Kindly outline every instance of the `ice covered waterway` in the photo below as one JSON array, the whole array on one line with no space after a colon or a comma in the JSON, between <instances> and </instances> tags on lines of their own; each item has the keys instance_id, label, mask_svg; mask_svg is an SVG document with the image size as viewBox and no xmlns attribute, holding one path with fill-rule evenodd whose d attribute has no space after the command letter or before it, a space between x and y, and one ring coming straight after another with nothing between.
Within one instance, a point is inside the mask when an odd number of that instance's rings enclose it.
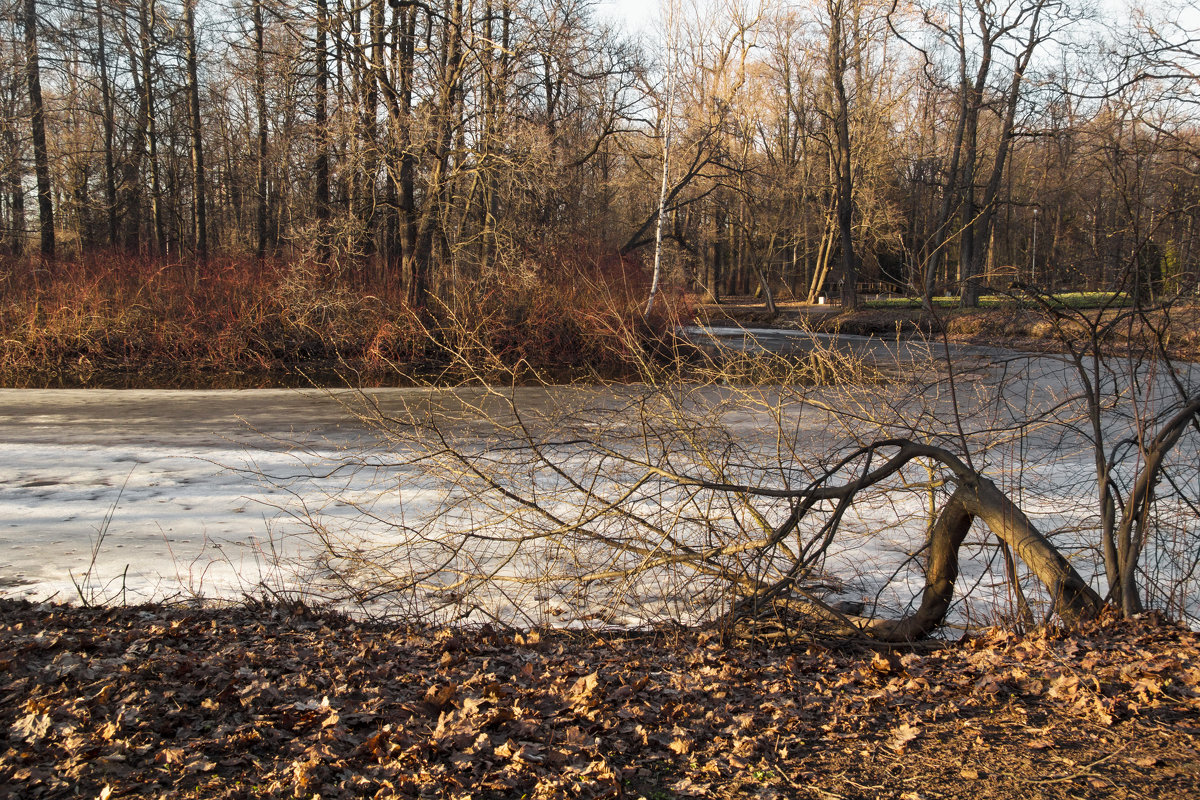
<instances>
[{"instance_id":1,"label":"ice covered waterway","mask_svg":"<svg viewBox=\"0 0 1200 800\"><path fill-rule=\"evenodd\" d=\"M121 602L201 594L238 597L264 584L280 588L296 587L296 574L278 569L280 557L306 552L308 531L293 515L305 506L320 509L322 519L336 518L338 502L382 493L381 518L422 503L393 472L326 472L342 452L372 446L376 436L338 401L355 396L311 390L165 391L125 390L0 390L0 595L76 600L81 589L87 598ZM1041 489L1037 497L1018 498L1044 530L1067 527L1059 508L1088 500L1068 484L1087 461L1086 453L1058 453L1051 462L1035 437L1023 444L1037 449L1024 481ZM887 518L896 515L893 507L876 522L865 508L862 524L873 535L845 543L846 562L886 579L905 559L904 552L913 546L900 531L891 538ZM1005 384L1007 392L1036 404L1035 391L1058 397L1063 392L1061 363L1035 358L1043 366L1027 370L1026 379ZM997 364L1014 355L993 351L961 351L961 380L983 387L997 377ZM709 333L735 347L807 347L803 336L762 331L754 344L740 330L714 330ZM385 412L425 390L389 389L371 391ZM847 339L850 346L878 349L887 359L896 355L881 342ZM261 481L260 476L302 476L285 490ZM815 414L804 422L820 446L823 421ZM964 564L964 577L976 584L984 575ZM547 402L546 394L528 389L528 402ZM900 594L911 598L920 584L899 587ZM1087 578L1096 576L1095 565L1079 565ZM753 427L757 420L747 417L732 423Z\"/></svg>"},{"instance_id":2,"label":"ice covered waterway","mask_svg":"<svg viewBox=\"0 0 1200 800\"><path fill-rule=\"evenodd\" d=\"M88 592L132 601L195 592L220 595L236 594L270 575L272 548L294 548L298 526L280 520L278 506L290 497L257 481L254 473L287 474L322 453L357 443L365 429L326 392L285 390L190 391L116 390L9 390L0 390L0 593L35 598L78 599L76 585L86 579Z\"/></svg>"},{"instance_id":3,"label":"ice covered waterway","mask_svg":"<svg viewBox=\"0 0 1200 800\"><path fill-rule=\"evenodd\" d=\"M298 508L320 508L326 517L344 494L374 491L362 474L319 477L341 452L369 446L375 435L343 405L356 394L310 390L46 390L0 389L0 596L80 600L133 601L192 595L234 596L257 591L260 584L284 586L295 577L278 571L279 558L305 552L307 528L294 518ZM424 389L370 390L385 412ZM772 350L801 345L797 335L762 331L759 337ZM738 349L746 348L741 329L703 331ZM259 477L304 476L284 490ZM531 403L546 399L529 392Z\"/></svg>"}]
</instances>

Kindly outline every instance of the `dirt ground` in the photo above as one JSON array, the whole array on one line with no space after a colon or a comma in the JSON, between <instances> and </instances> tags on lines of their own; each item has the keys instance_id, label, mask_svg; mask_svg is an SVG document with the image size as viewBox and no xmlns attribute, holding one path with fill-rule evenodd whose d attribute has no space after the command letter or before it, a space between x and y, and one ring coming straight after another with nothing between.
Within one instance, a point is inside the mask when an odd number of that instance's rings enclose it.
<instances>
[{"instance_id":1,"label":"dirt ground","mask_svg":"<svg viewBox=\"0 0 1200 800\"><path fill-rule=\"evenodd\" d=\"M280 606L245 606L223 610L151 607L92 610L0 600L0 797L23 798L387 798L734 798L1194 798L1200 796L1200 646L1197 635L1149 619L1106 623L1078 633L993 634L953 643L883 651L856 642L811 640L723 645L717 638L682 630L639 634L436 630L370 623Z\"/></svg>"}]
</instances>

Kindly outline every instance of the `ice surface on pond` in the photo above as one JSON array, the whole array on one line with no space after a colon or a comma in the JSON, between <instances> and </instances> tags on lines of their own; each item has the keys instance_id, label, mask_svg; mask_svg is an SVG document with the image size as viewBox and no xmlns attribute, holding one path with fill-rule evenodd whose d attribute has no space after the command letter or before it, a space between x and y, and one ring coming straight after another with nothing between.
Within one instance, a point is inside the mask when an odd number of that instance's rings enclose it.
<instances>
[{"instance_id":1,"label":"ice surface on pond","mask_svg":"<svg viewBox=\"0 0 1200 800\"><path fill-rule=\"evenodd\" d=\"M236 598L269 590L319 592L327 576L313 559L330 540L339 547L406 542L405 552L392 555L424 566L446 555L440 532L472 524L491 525L487 510L465 501L445 507L443 495L354 414L358 395L310 390L169 391L0 390L0 593L12 597L133 601L196 595ZM1078 441L1049 426L989 452L987 469L1098 588L1104 584L1090 530L1089 455ZM928 519L927 497L916 491L856 502L825 564L826 571L845 580L844 595L896 613L920 594L923 576L914 565ZM960 391L1002 426L1007 421L987 404L1014 409L1052 405L1070 393L1060 360L1041 358L1023 362L1023 379L997 382L1015 354L976 349L959 352ZM954 612L964 622L1010 607L997 549L981 531L968 543L958 587L972 596ZM501 541L469 554L455 553L445 565L504 570L511 576L553 574L555 553L531 546L511 560ZM786 420L798 454L829 455L828 446L846 435L846 426L811 408ZM566 583L541 583L504 595L512 621L553 621L563 603L552 595ZM738 443L772 439L770 414L727 406L720 421ZM368 393L383 415L440 394L417 389L387 389ZM487 455L492 444L487 427L462 416L449 423L466 450ZM646 586L643 620L678 609L678 586L665 579L658 593ZM546 507L568 516L573 508L562 478L542 478L536 487ZM920 358L909 346L850 339L847 344L881 361ZM520 389L519 402L530 409L549 408L579 389ZM635 506L650 519L670 521L673 510L650 493ZM567 470L587 472L587 457L566 446L549 449ZM624 435L620 416L602 422L581 417L580 431ZM603 608L609 599L597 584L573 600ZM423 528L415 540L408 524L441 513L441 528ZM625 400L618 394L598 398L618 410ZM1181 445L1184 460L1196 451L1191 438ZM637 623L637 613L614 621ZM788 346L809 347L802 337Z\"/></svg>"},{"instance_id":2,"label":"ice surface on pond","mask_svg":"<svg viewBox=\"0 0 1200 800\"><path fill-rule=\"evenodd\" d=\"M351 415L326 393L283 390L246 391L0 390L0 590L9 596L79 600L77 586L98 598L155 599L193 593L238 596L264 580L278 580L276 556L294 554L304 547L302 527L279 512L295 499L290 493L264 483L261 476L303 475L364 434ZM335 479L313 488L314 496L339 487Z\"/></svg>"}]
</instances>

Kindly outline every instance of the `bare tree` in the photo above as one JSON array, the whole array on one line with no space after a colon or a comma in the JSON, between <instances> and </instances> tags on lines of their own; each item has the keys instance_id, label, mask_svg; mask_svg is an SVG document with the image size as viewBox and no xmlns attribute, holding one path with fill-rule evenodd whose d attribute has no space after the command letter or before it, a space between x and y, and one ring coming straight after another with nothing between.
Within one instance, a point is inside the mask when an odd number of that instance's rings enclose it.
<instances>
[{"instance_id":1,"label":"bare tree","mask_svg":"<svg viewBox=\"0 0 1200 800\"><path fill-rule=\"evenodd\" d=\"M263 4L262 0L253 0L254 61L254 88L257 132L256 217L256 255L260 262L266 257L268 234L268 189L267 185L269 144L268 117L266 90L266 60Z\"/></svg>"},{"instance_id":2,"label":"bare tree","mask_svg":"<svg viewBox=\"0 0 1200 800\"><path fill-rule=\"evenodd\" d=\"M207 190L205 170L202 119L201 115L197 44L195 24L195 0L184 0L184 29L190 125L193 207L193 238L197 262L202 266L208 262L208 227L206 214Z\"/></svg>"},{"instance_id":3,"label":"bare tree","mask_svg":"<svg viewBox=\"0 0 1200 800\"><path fill-rule=\"evenodd\" d=\"M854 206L854 186L850 128L850 99L847 88L847 75L854 46L851 40L858 21L859 4L843 0L826 0L826 10L828 21L827 44L827 70L834 100L833 123L836 144L834 163L836 171L836 215L842 258L842 301L844 306L855 309L858 305L857 286L859 267L855 246L853 228Z\"/></svg>"},{"instance_id":4,"label":"bare tree","mask_svg":"<svg viewBox=\"0 0 1200 800\"><path fill-rule=\"evenodd\" d=\"M158 47L155 31L157 20L157 9L156 0L139 0L138 6L141 83L141 108L139 136L146 150L150 175L150 196L152 212L155 253L159 258L165 257L168 250L164 220L158 148L158 136L154 71L156 67Z\"/></svg>"},{"instance_id":5,"label":"bare tree","mask_svg":"<svg viewBox=\"0 0 1200 800\"><path fill-rule=\"evenodd\" d=\"M118 204L116 170L114 150L115 146L115 108L108 63L108 44L105 29L105 10L102 0L96 0L95 7L96 38L97 48L96 59L99 75L102 103L101 107L103 131L104 167L104 191L106 210L108 245L115 248L118 241Z\"/></svg>"},{"instance_id":6,"label":"bare tree","mask_svg":"<svg viewBox=\"0 0 1200 800\"><path fill-rule=\"evenodd\" d=\"M992 376L972 385L933 350L912 343L894 352L876 347L859 353L817 345L801 360L727 351L682 373L650 363L637 385L505 387L495 382L496 355L476 352L460 364L464 370L486 367L488 377L451 390L412 392L403 407L384 409L365 395L357 409L376 426L388 456L344 453L332 468L356 478L328 509L309 506L299 511L323 542L322 569L328 591L369 603L397 604L409 612L546 625L555 618L639 625L666 619L727 627L789 615L892 641L924 637L941 624L964 589L960 571L967 551L987 562L989 549L1002 543L1042 588L1028 598L1045 615L1073 625L1098 615L1105 601L1087 577L1088 509L1062 506L1080 478L1045 431L1091 425L1090 410L1076 404L1079 371L1051 358L1022 357L984 367ZM1168 455L1195 423L1200 404L1192 388L1185 399L1156 409L1161 423L1148 429L1142 461L1120 479L1131 481L1124 505L1134 549L1150 541L1137 526L1190 512L1152 491ZM868 593L917 565L915 606L866 603L866 613L836 602L836 589L873 568ZM1047 534L1013 497L1035 503L1053 483L1060 529ZM904 541L899 568L870 564L880 537ZM398 482L413 489L392 505L372 488ZM1107 385L1104 400L1139 414L1120 386ZM1044 469L1039 487L1021 477L1027 469ZM1041 455L1011 462L1033 446Z\"/></svg>"},{"instance_id":7,"label":"bare tree","mask_svg":"<svg viewBox=\"0 0 1200 800\"><path fill-rule=\"evenodd\" d=\"M940 83L945 75L957 104L949 146L950 160L944 170L941 208L932 227L932 239L924 248L930 263L926 276L925 294L928 302L938 262L944 257L946 242L957 240L960 292L963 305L973 307L978 304L980 280L987 257L1007 163L1016 133L1017 113L1035 53L1075 19L1067 5L1059 0L1033 0L1002 6L987 1L970 6L960 3L929 5L920 9L921 23L935 44L931 47L914 43L925 59L927 77ZM989 117L999 126L990 150L982 136Z\"/></svg>"},{"instance_id":8,"label":"bare tree","mask_svg":"<svg viewBox=\"0 0 1200 800\"><path fill-rule=\"evenodd\" d=\"M25 42L25 68L28 92L38 204L40 237L40 255L46 259L53 259L55 255L55 226L53 201L46 133L46 118L42 95L38 43L38 30L39 22L36 0L25 0L23 21Z\"/></svg>"},{"instance_id":9,"label":"bare tree","mask_svg":"<svg viewBox=\"0 0 1200 800\"><path fill-rule=\"evenodd\" d=\"M648 317L652 311L658 290L662 271L663 227L667 212L667 202L670 172L670 159L674 125L676 65L673 57L676 46L676 9L673 0L668 0L663 24L666 43L666 95L662 113L660 117L662 130L662 161L661 176L655 232L655 244L651 286L644 313Z\"/></svg>"}]
</instances>

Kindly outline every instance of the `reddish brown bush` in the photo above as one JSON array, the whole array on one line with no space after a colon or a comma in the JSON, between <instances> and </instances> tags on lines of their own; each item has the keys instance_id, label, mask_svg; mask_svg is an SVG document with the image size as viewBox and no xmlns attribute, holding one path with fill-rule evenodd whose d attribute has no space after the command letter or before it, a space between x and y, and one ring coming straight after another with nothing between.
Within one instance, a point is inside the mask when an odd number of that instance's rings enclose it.
<instances>
[{"instance_id":1,"label":"reddish brown bush","mask_svg":"<svg viewBox=\"0 0 1200 800\"><path fill-rule=\"evenodd\" d=\"M252 385L279 381L292 374L320 375L323 370L357 373L358 380L389 383L425 369L445 366L466 355L485 354L500 366L518 365L539 372L568 373L586 368L619 373L638 337L663 331L673 310L667 307L647 325L637 310L645 288L640 265L615 258L599 258L582 249L567 256L556 253L529 256L521 274L498 274L476 283L475 287L416 311L406 305L401 286L374 271L348 269L336 273L307 263L222 259L200 269L188 264L158 264L121 255L99 255L43 266L20 262L0 263L0 378L9 385L129 383L187 385Z\"/></svg>"}]
</instances>

